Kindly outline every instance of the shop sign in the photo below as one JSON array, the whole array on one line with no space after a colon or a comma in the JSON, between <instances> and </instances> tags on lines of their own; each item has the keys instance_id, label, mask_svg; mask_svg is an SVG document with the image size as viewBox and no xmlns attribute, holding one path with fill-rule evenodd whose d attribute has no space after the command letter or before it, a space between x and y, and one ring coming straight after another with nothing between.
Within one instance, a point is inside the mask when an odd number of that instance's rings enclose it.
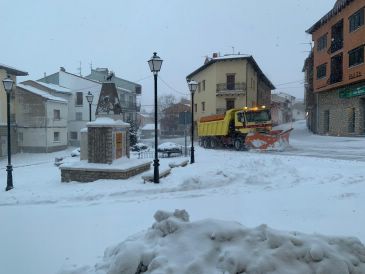
<instances>
[{"instance_id":1,"label":"shop sign","mask_svg":"<svg viewBox=\"0 0 365 274\"><path fill-rule=\"evenodd\" d=\"M364 86L353 89L346 89L340 90L339 95L340 98L349 98L358 96L365 95L365 86Z\"/></svg>"}]
</instances>

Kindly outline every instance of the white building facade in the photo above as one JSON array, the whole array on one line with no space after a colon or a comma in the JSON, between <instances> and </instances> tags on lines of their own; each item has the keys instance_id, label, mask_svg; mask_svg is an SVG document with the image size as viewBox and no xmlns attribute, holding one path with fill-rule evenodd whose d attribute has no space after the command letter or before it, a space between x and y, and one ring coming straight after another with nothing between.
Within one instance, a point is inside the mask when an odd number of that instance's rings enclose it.
<instances>
[{"instance_id":1,"label":"white building facade","mask_svg":"<svg viewBox=\"0 0 365 274\"><path fill-rule=\"evenodd\" d=\"M72 93L68 97L68 144L74 146L79 146L81 137L80 130L86 127L86 123L89 122L89 104L85 96L90 92L94 97L91 107L91 121L95 120L95 111L98 102L102 84L96 81L84 78L80 76L66 72L62 67L61 70L54 74L50 75L38 80L41 83L57 85L64 88L66 88Z\"/></svg>"},{"instance_id":2,"label":"white building facade","mask_svg":"<svg viewBox=\"0 0 365 274\"><path fill-rule=\"evenodd\" d=\"M20 151L25 152L50 152L62 150L67 147L67 134L68 100L54 96L46 92L29 85L19 84L17 85L15 99L17 123L18 146Z\"/></svg>"}]
</instances>

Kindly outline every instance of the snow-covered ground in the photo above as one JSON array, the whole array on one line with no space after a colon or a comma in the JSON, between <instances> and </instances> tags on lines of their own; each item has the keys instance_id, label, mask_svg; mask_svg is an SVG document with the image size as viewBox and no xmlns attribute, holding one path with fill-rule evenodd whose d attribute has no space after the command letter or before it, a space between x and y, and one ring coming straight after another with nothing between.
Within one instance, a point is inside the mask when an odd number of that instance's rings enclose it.
<instances>
[{"instance_id":1,"label":"snow-covered ground","mask_svg":"<svg viewBox=\"0 0 365 274\"><path fill-rule=\"evenodd\" d=\"M72 183L60 184L60 171L53 163L55 157L68 156L72 150L49 154L18 154L13 156L14 174L14 189L8 192L0 191L0 273L50 274L70 265L91 265L101 261L105 248L123 241L127 237L150 227L156 210L186 209L189 213L191 222L209 218L238 222L247 227L256 227L264 223L277 230L324 234L335 236L355 236L365 243L365 162L365 140L361 138L345 138L314 136L306 131L303 122L297 122L291 137L291 148L283 152L240 152L225 150L207 150L197 147L195 156L196 164L173 169L171 175L162 179L160 185L144 184L140 175L126 181L112 181L102 180L88 184ZM5 189L6 181L6 159L1 159L0 182ZM172 159L160 159L161 168L165 168ZM77 161L78 157L67 157L64 161Z\"/></svg>"}]
</instances>

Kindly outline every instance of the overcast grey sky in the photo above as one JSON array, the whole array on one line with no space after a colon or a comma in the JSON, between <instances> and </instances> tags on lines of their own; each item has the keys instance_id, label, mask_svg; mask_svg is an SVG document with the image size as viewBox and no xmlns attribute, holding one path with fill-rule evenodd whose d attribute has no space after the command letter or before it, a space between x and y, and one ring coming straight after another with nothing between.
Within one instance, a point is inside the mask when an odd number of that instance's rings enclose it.
<instances>
[{"instance_id":1,"label":"overcast grey sky","mask_svg":"<svg viewBox=\"0 0 365 274\"><path fill-rule=\"evenodd\" d=\"M148 67L147 61L155 50L164 61L159 75L170 87L159 81L159 94L174 93L177 97L188 93L185 76L203 64L205 56L217 52L223 54L232 53L234 47L236 53L252 54L267 77L277 86L277 90L289 93L299 98L303 98L303 86L300 82L303 78L302 67L309 50L311 37L304 32L322 16L332 8L336 0L258 0L254 1L242 0L187 0L183 1L163 0L111 0L107 1L83 0L64 0L60 1L44 0L0 0L1 24L0 62L30 72L30 79L42 78L44 72L50 74L58 71L60 66L73 73L78 73L79 62L82 61L82 74L87 75L90 71L90 62L94 67L107 67L115 71L116 75L132 81L138 81L143 86L142 105L152 104L153 94L153 79ZM298 81L289 85L279 84Z\"/></svg>"}]
</instances>

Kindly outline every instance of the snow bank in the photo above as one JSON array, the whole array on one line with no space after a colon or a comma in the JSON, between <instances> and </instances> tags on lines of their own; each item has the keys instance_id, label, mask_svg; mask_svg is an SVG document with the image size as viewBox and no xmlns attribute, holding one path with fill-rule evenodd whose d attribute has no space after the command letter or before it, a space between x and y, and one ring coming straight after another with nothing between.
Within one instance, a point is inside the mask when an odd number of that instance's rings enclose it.
<instances>
[{"instance_id":1,"label":"snow bank","mask_svg":"<svg viewBox=\"0 0 365 274\"><path fill-rule=\"evenodd\" d=\"M146 233L140 233L113 247L106 249L103 262L91 267L85 267L62 270L59 274L70 274L74 273L83 274L130 274L147 273L156 274L169 273L234 274L238 273L255 274L259 273L282 274L306 274L310 273L337 274L360 274L365 273L365 248L359 240L352 238L329 237L317 235L309 235L293 232L283 232L271 229L265 225L251 229L247 228L236 222L227 222L209 219L195 222L189 222L189 214L184 210L175 210L175 212L158 211L154 216L156 221Z\"/></svg>"}]
</instances>

